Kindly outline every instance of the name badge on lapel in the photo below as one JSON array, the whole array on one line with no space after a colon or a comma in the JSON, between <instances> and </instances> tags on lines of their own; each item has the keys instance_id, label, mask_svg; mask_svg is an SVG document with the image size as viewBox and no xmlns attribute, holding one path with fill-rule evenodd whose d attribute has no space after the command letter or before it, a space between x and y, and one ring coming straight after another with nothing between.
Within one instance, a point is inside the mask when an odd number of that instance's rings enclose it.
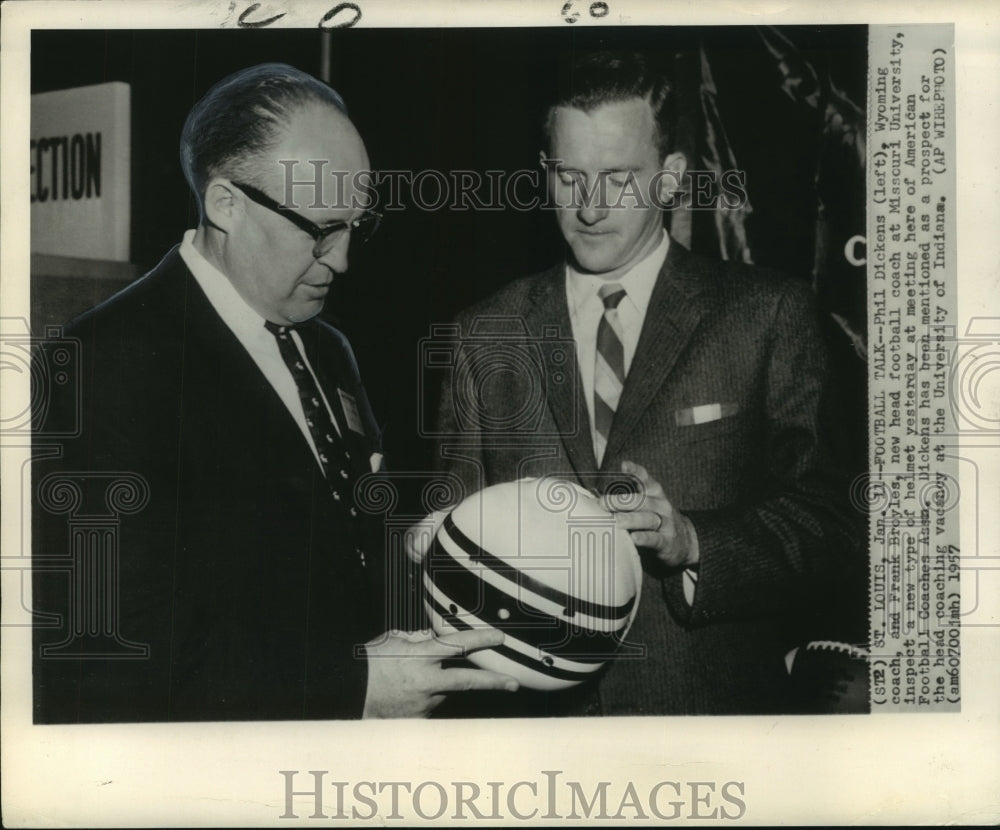
<instances>
[{"instance_id":1,"label":"name badge on lapel","mask_svg":"<svg viewBox=\"0 0 1000 830\"><path fill-rule=\"evenodd\" d=\"M348 427L352 431L364 436L364 429L356 400L352 395L339 388L337 390Z\"/></svg>"}]
</instances>

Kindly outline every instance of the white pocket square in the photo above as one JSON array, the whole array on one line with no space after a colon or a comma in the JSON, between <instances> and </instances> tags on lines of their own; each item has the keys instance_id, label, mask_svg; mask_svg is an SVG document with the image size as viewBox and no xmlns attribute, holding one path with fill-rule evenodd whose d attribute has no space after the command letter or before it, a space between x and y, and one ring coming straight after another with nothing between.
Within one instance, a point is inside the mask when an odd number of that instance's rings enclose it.
<instances>
[{"instance_id":1,"label":"white pocket square","mask_svg":"<svg viewBox=\"0 0 1000 830\"><path fill-rule=\"evenodd\" d=\"M708 423L735 415L738 410L737 403L712 403L679 410L675 414L676 426L690 426Z\"/></svg>"}]
</instances>

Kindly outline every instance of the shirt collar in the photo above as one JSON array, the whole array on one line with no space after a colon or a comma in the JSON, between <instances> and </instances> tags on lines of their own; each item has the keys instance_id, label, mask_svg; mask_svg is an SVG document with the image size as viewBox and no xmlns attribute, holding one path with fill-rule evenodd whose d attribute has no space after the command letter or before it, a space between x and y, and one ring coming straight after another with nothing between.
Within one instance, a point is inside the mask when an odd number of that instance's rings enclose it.
<instances>
[{"instance_id":1,"label":"shirt collar","mask_svg":"<svg viewBox=\"0 0 1000 830\"><path fill-rule=\"evenodd\" d=\"M196 230L188 230L184 234L179 253L211 304L217 313L240 340L245 342L249 338L256 338L268 332L264 327L265 320L246 302L233 285L230 279L204 257L193 244Z\"/></svg>"},{"instance_id":2,"label":"shirt collar","mask_svg":"<svg viewBox=\"0 0 1000 830\"><path fill-rule=\"evenodd\" d=\"M669 236L664 229L660 244L648 255L638 262L627 272L615 281L626 290L627 296L636 307L642 317L644 316L657 278L666 258L669 246ZM572 311L578 311L588 303L596 300L598 290L605 281L598 275L581 273L567 263L566 274L568 290Z\"/></svg>"}]
</instances>

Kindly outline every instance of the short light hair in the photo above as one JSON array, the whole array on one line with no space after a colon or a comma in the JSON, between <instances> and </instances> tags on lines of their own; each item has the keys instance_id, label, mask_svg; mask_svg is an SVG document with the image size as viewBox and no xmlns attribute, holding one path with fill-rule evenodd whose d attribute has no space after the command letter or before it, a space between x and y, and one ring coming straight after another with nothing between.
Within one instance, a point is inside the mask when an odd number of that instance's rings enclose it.
<instances>
[{"instance_id":1,"label":"short light hair","mask_svg":"<svg viewBox=\"0 0 1000 830\"><path fill-rule=\"evenodd\" d=\"M346 115L347 109L341 96L327 85L303 71L283 63L266 63L240 70L215 84L191 109L183 127L180 143L180 160L184 174L195 197L204 221L204 196L207 183L213 176L222 175L251 184L259 184L260 158L278 143L293 117L303 106L313 103L330 105Z\"/></svg>"},{"instance_id":2,"label":"short light hair","mask_svg":"<svg viewBox=\"0 0 1000 830\"><path fill-rule=\"evenodd\" d=\"M639 98L648 101L653 114L655 127L654 143L662 160L671 152L673 140L673 98L671 86L664 73L657 68L647 56L637 52L600 51L573 55L562 61L559 72L559 86L557 95L547 112L543 127L545 138L551 148L552 130L556 108L567 107L578 109L589 113L603 105Z\"/></svg>"}]
</instances>

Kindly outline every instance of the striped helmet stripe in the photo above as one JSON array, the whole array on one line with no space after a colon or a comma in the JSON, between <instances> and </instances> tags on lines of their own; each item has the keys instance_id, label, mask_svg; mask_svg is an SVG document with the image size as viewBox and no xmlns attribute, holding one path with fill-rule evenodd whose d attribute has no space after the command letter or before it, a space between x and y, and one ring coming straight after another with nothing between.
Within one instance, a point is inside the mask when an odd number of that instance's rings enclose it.
<instances>
[{"instance_id":1,"label":"striped helmet stripe","mask_svg":"<svg viewBox=\"0 0 1000 830\"><path fill-rule=\"evenodd\" d=\"M509 594L482 580L475 573L457 565L454 559L447 557L448 563L442 568L429 561L426 575L441 592L460 607L477 615L489 625L544 651L584 660L605 660L614 655L622 641L622 632L628 624L628 616L619 619L615 631L601 631L547 614L541 609L532 605L529 598ZM497 614L500 608L507 612L504 619Z\"/></svg>"},{"instance_id":2,"label":"striped helmet stripe","mask_svg":"<svg viewBox=\"0 0 1000 830\"><path fill-rule=\"evenodd\" d=\"M558 655L528 644L512 636L505 636L504 645L535 662L544 661L542 669L553 666L557 669L573 672L580 672L583 676L596 671L604 664L599 661L587 662L568 657ZM458 607L432 585L428 589L430 593L428 598L436 603L448 613L455 616L471 628L477 630L485 630L490 628L489 624L478 617ZM430 614L432 608L425 603L425 607Z\"/></svg>"},{"instance_id":3,"label":"striped helmet stripe","mask_svg":"<svg viewBox=\"0 0 1000 830\"><path fill-rule=\"evenodd\" d=\"M584 671L573 671L542 663L538 658L522 654L505 643L492 649L506 658L530 669L540 674L563 680L578 682L585 679L593 673L600 665L587 666ZM449 625L459 631L470 630L473 626L441 606L435 599L428 597L427 604Z\"/></svg>"},{"instance_id":4,"label":"striped helmet stripe","mask_svg":"<svg viewBox=\"0 0 1000 830\"><path fill-rule=\"evenodd\" d=\"M512 582L519 588L525 588L544 597L565 609L564 614L570 616L574 613L579 612L602 619L616 619L629 614L635 602L635 598L620 606L605 606L589 602L567 594L534 578L486 551L462 533L450 514L444 520L442 529L476 564L480 564L501 575Z\"/></svg>"},{"instance_id":5,"label":"striped helmet stripe","mask_svg":"<svg viewBox=\"0 0 1000 830\"><path fill-rule=\"evenodd\" d=\"M569 608L563 603L556 602L533 591L524 585L510 579L475 561L445 533L440 533L436 538L424 562L436 571L449 570L469 571L483 582L488 584L505 595L521 601L523 606L534 608L553 617L570 620L576 625L588 627L593 630L607 632L615 630L625 617L595 616L585 614L577 608Z\"/></svg>"}]
</instances>

